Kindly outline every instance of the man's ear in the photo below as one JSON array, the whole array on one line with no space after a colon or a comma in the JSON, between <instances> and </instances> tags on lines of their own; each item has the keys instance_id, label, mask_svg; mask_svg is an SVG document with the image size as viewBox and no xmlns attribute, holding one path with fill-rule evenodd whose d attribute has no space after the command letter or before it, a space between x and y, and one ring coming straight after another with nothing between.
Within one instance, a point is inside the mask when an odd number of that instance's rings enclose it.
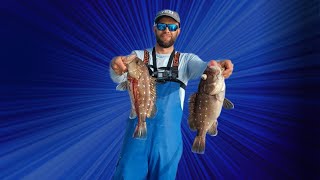
<instances>
[{"instance_id":1,"label":"man's ear","mask_svg":"<svg viewBox=\"0 0 320 180\"><path fill-rule=\"evenodd\" d=\"M155 35L156 33L156 26L153 26L153 29Z\"/></svg>"},{"instance_id":2,"label":"man's ear","mask_svg":"<svg viewBox=\"0 0 320 180\"><path fill-rule=\"evenodd\" d=\"M180 27L178 30L177 28L177 35L178 37L180 33L180 29L181 29Z\"/></svg>"}]
</instances>

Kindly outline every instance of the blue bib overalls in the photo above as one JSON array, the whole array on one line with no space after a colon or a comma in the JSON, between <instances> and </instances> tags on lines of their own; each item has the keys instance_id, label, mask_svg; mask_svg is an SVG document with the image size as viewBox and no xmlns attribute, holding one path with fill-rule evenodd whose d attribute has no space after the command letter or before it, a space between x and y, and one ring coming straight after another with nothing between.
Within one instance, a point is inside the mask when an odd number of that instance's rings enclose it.
<instances>
[{"instance_id":1,"label":"blue bib overalls","mask_svg":"<svg viewBox=\"0 0 320 180\"><path fill-rule=\"evenodd\" d=\"M175 179L178 164L182 154L183 147L182 143L181 126L182 111L179 93L180 85L179 83L169 81L162 84L158 82L156 86L157 92L157 101L156 99L157 113L155 118L146 120L147 126L147 138L144 140L132 138L137 119L128 119L127 127L121 152L114 176L114 179L132 179L136 180L145 179L159 179L168 180Z\"/></svg>"}]
</instances>

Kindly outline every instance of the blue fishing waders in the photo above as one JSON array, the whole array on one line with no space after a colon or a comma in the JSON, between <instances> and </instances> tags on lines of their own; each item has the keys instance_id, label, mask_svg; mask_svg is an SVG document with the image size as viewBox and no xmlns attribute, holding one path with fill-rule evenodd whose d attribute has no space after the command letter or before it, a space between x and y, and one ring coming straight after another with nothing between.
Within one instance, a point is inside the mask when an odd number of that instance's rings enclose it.
<instances>
[{"instance_id":1,"label":"blue fishing waders","mask_svg":"<svg viewBox=\"0 0 320 180\"><path fill-rule=\"evenodd\" d=\"M146 119L147 127L147 137L145 140L133 138L133 133L138 119L128 119L128 123L120 156L116 169L116 171L113 178L117 180L120 179L130 179L134 180L147 179L153 180L156 179L171 180L175 179L179 161L181 157L183 148L181 130L181 122L182 114L181 103L179 94L180 84L178 83L170 81L162 84L158 82L156 86L157 90L157 101L156 99L157 113L154 119Z\"/></svg>"}]
</instances>

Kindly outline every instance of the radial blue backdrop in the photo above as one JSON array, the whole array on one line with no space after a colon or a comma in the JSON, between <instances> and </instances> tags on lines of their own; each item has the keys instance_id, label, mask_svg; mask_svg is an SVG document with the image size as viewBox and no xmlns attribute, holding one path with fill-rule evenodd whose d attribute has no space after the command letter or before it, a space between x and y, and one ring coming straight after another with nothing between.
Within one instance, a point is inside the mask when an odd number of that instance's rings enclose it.
<instances>
[{"instance_id":1,"label":"radial blue backdrop","mask_svg":"<svg viewBox=\"0 0 320 180\"><path fill-rule=\"evenodd\" d=\"M235 66L233 74L227 81L227 97L235 103L235 110L223 110L219 119L219 134L215 137L208 137L205 155L200 155L190 152L195 133L190 131L187 125L188 110L184 109L182 127L184 150L177 174L177 179L290 179L312 177L319 177L319 124L303 115L307 113L314 113L319 104L311 94L317 92L315 85L319 78L316 74L320 65L319 60L319 1L284 0L196 1L109 1L60 0L56 1L8 1L0 3L1 33L0 136L0 179L110 179L114 171L123 138L125 123L130 111L130 102L127 92L119 92L115 90L116 84L111 81L109 74L109 63L114 56L128 54L133 50L153 47L155 40L152 29L154 17L157 11L167 8L178 11L181 17L181 34L175 45L177 50L196 54L205 61L213 59L231 59ZM197 90L198 79L189 82L186 93L186 99ZM185 107L189 106L185 100ZM307 112L303 113L304 106Z\"/></svg>"}]
</instances>

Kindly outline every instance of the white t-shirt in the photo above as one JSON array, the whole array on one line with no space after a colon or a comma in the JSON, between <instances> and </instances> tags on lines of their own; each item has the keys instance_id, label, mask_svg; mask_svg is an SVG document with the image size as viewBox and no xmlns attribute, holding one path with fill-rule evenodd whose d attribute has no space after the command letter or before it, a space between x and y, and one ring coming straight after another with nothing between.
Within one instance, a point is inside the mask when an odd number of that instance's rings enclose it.
<instances>
[{"instance_id":1,"label":"white t-shirt","mask_svg":"<svg viewBox=\"0 0 320 180\"><path fill-rule=\"evenodd\" d=\"M202 61L197 55L190 53L180 53L179 63L178 70L179 74L178 75L178 79L184 83L186 85L187 85L189 80L192 79L200 78L200 77L206 68L207 66L207 62ZM171 54L160 54L156 53L156 56L157 68L164 67L166 67L168 63ZM114 82L119 83L123 82L127 80L127 73L123 73L125 74L119 76L119 75L115 74L115 73L111 67L110 68L110 74L111 78ZM144 50L134 50L131 54L136 54L139 59L143 60L144 58ZM183 106L185 95L185 90L182 88L180 88L179 92L181 103L181 107L183 110ZM149 53L149 65L153 65L152 54L152 48L146 49Z\"/></svg>"}]
</instances>

